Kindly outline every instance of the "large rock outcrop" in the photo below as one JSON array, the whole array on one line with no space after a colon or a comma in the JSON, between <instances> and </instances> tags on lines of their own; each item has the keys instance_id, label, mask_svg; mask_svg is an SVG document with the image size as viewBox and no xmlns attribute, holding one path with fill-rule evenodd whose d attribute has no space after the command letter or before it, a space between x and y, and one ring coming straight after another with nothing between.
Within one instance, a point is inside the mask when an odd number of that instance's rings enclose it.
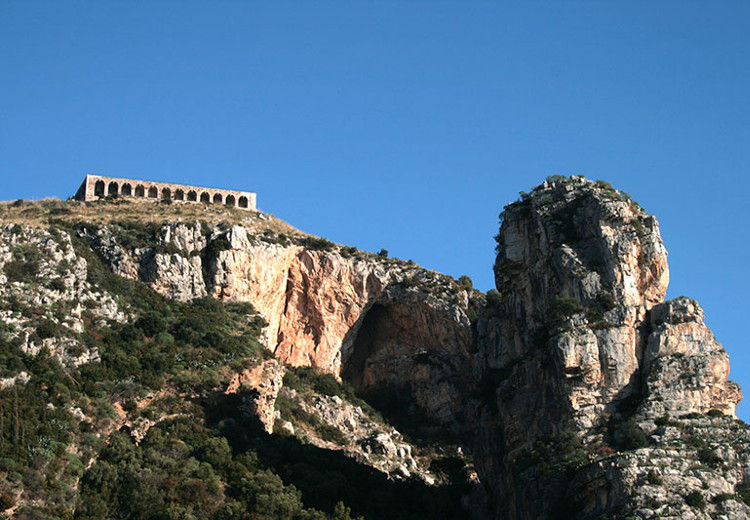
<instances>
[{"instance_id":1,"label":"large rock outcrop","mask_svg":"<svg viewBox=\"0 0 750 520\"><path fill-rule=\"evenodd\" d=\"M736 385L728 381L728 357L703 323L701 308L686 298L662 304L668 281L666 254L656 221L627 196L602 183L575 177L551 179L505 209L498 241L495 274L498 294L479 320L478 350L481 354L481 427L475 446L481 474L494 493L495 514L500 518L552 518L559 510L572 517L616 513L639 504L611 494L623 484L606 471L595 472L601 484L588 488L606 496L582 506L581 489L570 485L571 470L614 453L614 449L632 449L632 435L645 438L644 428L653 427L655 419L664 414L722 412L733 418L740 393ZM565 510L563 503L577 506Z\"/></svg>"},{"instance_id":2,"label":"large rock outcrop","mask_svg":"<svg viewBox=\"0 0 750 520\"><path fill-rule=\"evenodd\" d=\"M265 343L279 361L295 366L313 366L349 381L363 394L381 403L398 403L393 408L401 418L419 416L420 421L410 421L420 434L462 431L472 379L472 324L469 316L475 316L484 299L481 293L457 284L452 278L420 268L415 264L339 247L326 241L297 239L251 233L241 225L205 229L198 223L163 224L152 241L141 247L126 247L117 227L85 231L93 246L116 273L145 282L166 296L185 300L208 295L221 299L250 302L268 323L263 334ZM408 407L408 413L401 413L400 405Z\"/></svg>"},{"instance_id":3,"label":"large rock outcrop","mask_svg":"<svg viewBox=\"0 0 750 520\"><path fill-rule=\"evenodd\" d=\"M164 295L180 299L210 297L250 302L265 319L264 342L280 362L296 366L314 366L351 383L360 394L410 437L471 445L479 477L489 493L490 517L517 519L673 516L687 518L746 517L749 509L741 500L750 471L747 429L733 415L742 393L728 378L728 357L703 322L703 310L688 297L664 302L670 272L657 221L626 195L599 181L554 177L505 208L497 241L496 288L485 297L444 276L401 261L382 258L311 237L264 233L244 226L164 223L147 243L133 245L116 225L83 232L115 273L145 282ZM245 382L261 396L254 406L268 428L273 423L272 402L279 393L280 372L259 369ZM334 401L319 402L326 414L304 409L339 429L345 437L354 408L344 413Z\"/></svg>"}]
</instances>

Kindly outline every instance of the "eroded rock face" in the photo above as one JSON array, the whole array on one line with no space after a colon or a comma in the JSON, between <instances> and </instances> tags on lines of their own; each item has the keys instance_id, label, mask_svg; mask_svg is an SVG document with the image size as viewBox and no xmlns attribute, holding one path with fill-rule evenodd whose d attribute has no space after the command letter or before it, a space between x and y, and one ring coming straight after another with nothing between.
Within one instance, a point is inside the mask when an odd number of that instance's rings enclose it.
<instances>
[{"instance_id":1,"label":"eroded rock face","mask_svg":"<svg viewBox=\"0 0 750 520\"><path fill-rule=\"evenodd\" d=\"M646 399L640 410L644 416L654 418L666 414L706 413L712 410L719 410L730 416L735 417L736 406L742 397L738 386L729 380L729 357L704 323L703 312L697 302L688 298L681 297L654 307L651 313L652 330L649 336L643 362Z\"/></svg>"},{"instance_id":2,"label":"eroded rock face","mask_svg":"<svg viewBox=\"0 0 750 520\"><path fill-rule=\"evenodd\" d=\"M331 244L316 248L303 240L271 240L241 227L204 229L200 225L170 224L161 228L155 244L138 249L124 247L117 236L102 230L93 243L115 272L147 283L167 296L183 299L205 296L250 302L268 322L264 341L280 362L298 366L314 366L346 379L402 431L423 438L447 436L471 442L480 478L489 491L494 518L553 518L555 514L584 519L628 513L644 518L662 515L703 518L707 515L747 515L746 505L726 497L750 475L748 445L730 440L748 432L732 422L741 393L728 379L728 357L704 323L698 303L685 298L663 303L670 274L657 221L626 196L605 184L573 177L548 181L504 211L494 270L498 293L488 300L444 277L408 263L348 251ZM272 402L278 392L277 373L258 368L245 386L270 397L256 406L269 432L273 423ZM326 398L307 405L309 411L347 435L356 411ZM699 495L712 503L703 514L674 504ZM714 443L699 446L692 432L710 435ZM390 444L374 437L373 446L392 455ZM695 469L710 452L716 454L709 469ZM663 470L671 464L690 479ZM292 434L294 426L287 422L277 426Z\"/></svg>"},{"instance_id":3,"label":"eroded rock face","mask_svg":"<svg viewBox=\"0 0 750 520\"><path fill-rule=\"evenodd\" d=\"M571 486L559 467L539 459L560 457L566 472L585 462L613 454L612 444L646 438L641 427L654 428L654 419L667 413L722 411L733 417L740 394L736 385L728 381L728 358L704 324L702 312L695 302L684 298L662 304L669 278L666 257L657 222L628 197L606 185L574 177L544 183L520 201L506 207L498 241L495 275L499 295L480 318L478 348L481 354L481 382L480 429L475 446L481 476L494 492L495 515L499 518L548 518L562 502L587 508L576 517L622 512L623 508L644 505L624 499L637 483L623 480L631 473L601 469L592 479L600 483ZM604 489L620 489L601 499L594 497Z\"/></svg>"},{"instance_id":4,"label":"eroded rock face","mask_svg":"<svg viewBox=\"0 0 750 520\"><path fill-rule=\"evenodd\" d=\"M0 329L7 340L17 343L22 352L35 356L45 348L65 365L74 366L99 360L98 350L94 347L89 348L77 338L68 336L84 332L84 317L104 323L108 320L124 322L128 312L108 293L88 281L88 262L77 255L70 236L66 231L51 231L18 225L0 225L0 301L14 303L0 308ZM40 326L46 324L48 329L59 329L59 333L38 334ZM24 383L26 379L22 372L11 379ZM9 378L4 378L7 386Z\"/></svg>"},{"instance_id":5,"label":"eroded rock face","mask_svg":"<svg viewBox=\"0 0 750 520\"><path fill-rule=\"evenodd\" d=\"M246 403L249 412L257 417L267 433L273 433L275 420L275 402L282 386L285 369L276 359L270 359L233 377L225 391L226 394L241 394Z\"/></svg>"},{"instance_id":6,"label":"eroded rock face","mask_svg":"<svg viewBox=\"0 0 750 520\"><path fill-rule=\"evenodd\" d=\"M642 212L635 203L583 179L542 185L526 200L508 206L498 240L498 255L495 266L496 285L504 300L496 327L488 327L485 341L489 348L486 359L489 366L500 369L512 367L520 378L516 392L535 385L533 380L545 371L562 386L557 394L559 401L546 404L568 411L560 416L560 422L549 424L549 433L566 426L569 418L577 429L592 428L611 401L627 398L636 388L633 377L640 367L640 360L645 343L644 320L649 309L664 298L668 281L666 256L656 220ZM537 420L511 410L509 414L522 421ZM541 407L536 413L541 417L549 417L549 411ZM544 364L539 371L534 364Z\"/></svg>"},{"instance_id":7,"label":"eroded rock face","mask_svg":"<svg viewBox=\"0 0 750 520\"><path fill-rule=\"evenodd\" d=\"M91 242L116 273L146 282L163 295L183 300L208 295L221 299L250 302L268 323L262 339L279 361L296 366L314 366L351 381L358 390L386 401L408 402L412 409L428 419L434 431L449 424L453 430L460 429L471 382L472 331L468 315L481 304L481 296L456 284L451 278L419 268L414 264L363 253L343 255L338 248L313 249L291 242L277 243L249 233L243 226L205 230L200 223L163 225L152 247L126 249L117 235L103 228Z\"/></svg>"},{"instance_id":8,"label":"eroded rock face","mask_svg":"<svg viewBox=\"0 0 750 520\"><path fill-rule=\"evenodd\" d=\"M314 445L327 449L342 450L347 456L387 474L394 480L417 478L428 484L435 484L435 478L425 461L416 460L412 452L412 446L404 441L402 434L391 426L375 421L360 407L356 406L337 396L317 395L304 395L287 388L282 388L281 395L286 399L292 401L305 412L322 423L339 431L344 445L322 438L319 432L304 426L299 426L298 434L303 434ZM290 433L294 433L295 429L290 423L284 423L284 429Z\"/></svg>"}]
</instances>

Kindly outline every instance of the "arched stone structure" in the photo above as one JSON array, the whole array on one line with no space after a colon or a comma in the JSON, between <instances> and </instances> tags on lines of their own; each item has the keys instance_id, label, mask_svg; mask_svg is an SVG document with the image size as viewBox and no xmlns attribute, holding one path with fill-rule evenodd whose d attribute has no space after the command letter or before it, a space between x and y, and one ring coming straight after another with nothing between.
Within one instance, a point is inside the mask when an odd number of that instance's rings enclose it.
<instances>
[{"instance_id":1,"label":"arched stone structure","mask_svg":"<svg viewBox=\"0 0 750 520\"><path fill-rule=\"evenodd\" d=\"M205 188L195 186L154 182L147 182L130 179L109 177L88 174L74 196L75 200L88 201L93 201L110 195L151 201L155 202L164 199L182 203L226 204L227 206L249 210L256 210L256 194L251 192Z\"/></svg>"}]
</instances>

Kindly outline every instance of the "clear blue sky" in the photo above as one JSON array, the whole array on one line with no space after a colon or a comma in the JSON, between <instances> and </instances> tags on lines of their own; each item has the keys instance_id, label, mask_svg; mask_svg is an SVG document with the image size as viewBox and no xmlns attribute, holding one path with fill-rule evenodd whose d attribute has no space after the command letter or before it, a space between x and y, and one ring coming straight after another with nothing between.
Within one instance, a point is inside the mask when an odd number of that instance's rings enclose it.
<instances>
[{"instance_id":1,"label":"clear blue sky","mask_svg":"<svg viewBox=\"0 0 750 520\"><path fill-rule=\"evenodd\" d=\"M481 290L492 288L493 240L501 207L551 174L577 174L604 179L626 191L659 218L673 273L669 296L688 295L699 300L716 335L730 353L734 378L750 393L750 371L747 333L750 293L747 212L750 193L750 1L515 2L513 7L493 2L73 2L0 2L0 199L71 196L87 172L257 191L259 206L303 230L367 250L385 248L397 256L455 276L469 274ZM740 409L747 420L750 405Z\"/></svg>"}]
</instances>

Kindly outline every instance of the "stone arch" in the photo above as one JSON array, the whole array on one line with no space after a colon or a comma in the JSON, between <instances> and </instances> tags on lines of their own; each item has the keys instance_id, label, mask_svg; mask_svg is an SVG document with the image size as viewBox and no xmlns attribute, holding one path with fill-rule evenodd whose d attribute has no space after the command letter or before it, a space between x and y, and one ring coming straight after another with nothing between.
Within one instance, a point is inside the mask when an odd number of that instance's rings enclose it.
<instances>
[{"instance_id":1,"label":"stone arch","mask_svg":"<svg viewBox=\"0 0 750 520\"><path fill-rule=\"evenodd\" d=\"M94 195L96 196L103 197L105 194L105 185L104 181L100 180L97 180L94 186Z\"/></svg>"},{"instance_id":2,"label":"stone arch","mask_svg":"<svg viewBox=\"0 0 750 520\"><path fill-rule=\"evenodd\" d=\"M216 204L221 204L223 200L223 198L221 194L220 193L216 193L213 197L213 203Z\"/></svg>"},{"instance_id":3,"label":"stone arch","mask_svg":"<svg viewBox=\"0 0 750 520\"><path fill-rule=\"evenodd\" d=\"M166 187L162 189L161 195L163 200L171 200L171 189L167 187Z\"/></svg>"},{"instance_id":4,"label":"stone arch","mask_svg":"<svg viewBox=\"0 0 750 520\"><path fill-rule=\"evenodd\" d=\"M174 198L176 200L183 201L185 197L184 196L184 191L181 189L177 189L176 191L175 189Z\"/></svg>"},{"instance_id":5,"label":"stone arch","mask_svg":"<svg viewBox=\"0 0 750 520\"><path fill-rule=\"evenodd\" d=\"M148 197L151 198L157 198L158 196L158 188L155 186L151 186L148 191Z\"/></svg>"},{"instance_id":6,"label":"stone arch","mask_svg":"<svg viewBox=\"0 0 750 520\"><path fill-rule=\"evenodd\" d=\"M210 203L211 201L209 193L206 192L202 192L200 196L200 201L204 203Z\"/></svg>"},{"instance_id":7,"label":"stone arch","mask_svg":"<svg viewBox=\"0 0 750 520\"><path fill-rule=\"evenodd\" d=\"M240 196L238 203L238 206L241 208L248 208L248 201L247 197L244 196Z\"/></svg>"},{"instance_id":8,"label":"stone arch","mask_svg":"<svg viewBox=\"0 0 750 520\"><path fill-rule=\"evenodd\" d=\"M145 189L143 185L140 184L136 186L135 191L135 196L138 197L145 197Z\"/></svg>"},{"instance_id":9,"label":"stone arch","mask_svg":"<svg viewBox=\"0 0 750 520\"><path fill-rule=\"evenodd\" d=\"M190 201L194 202L197 201L197 195L196 191L192 190L190 190L187 195L187 200Z\"/></svg>"},{"instance_id":10,"label":"stone arch","mask_svg":"<svg viewBox=\"0 0 750 520\"><path fill-rule=\"evenodd\" d=\"M130 183L126 183L122 185L121 190L121 194L124 196L131 196L132 194L132 187Z\"/></svg>"},{"instance_id":11,"label":"stone arch","mask_svg":"<svg viewBox=\"0 0 750 520\"><path fill-rule=\"evenodd\" d=\"M236 200L234 196L235 195L228 194L225 200L225 204L228 206L235 206L236 204Z\"/></svg>"},{"instance_id":12,"label":"stone arch","mask_svg":"<svg viewBox=\"0 0 750 520\"><path fill-rule=\"evenodd\" d=\"M109 183L108 188L108 195L111 196L117 196L118 194L118 189L119 187L117 182L113 181Z\"/></svg>"}]
</instances>

